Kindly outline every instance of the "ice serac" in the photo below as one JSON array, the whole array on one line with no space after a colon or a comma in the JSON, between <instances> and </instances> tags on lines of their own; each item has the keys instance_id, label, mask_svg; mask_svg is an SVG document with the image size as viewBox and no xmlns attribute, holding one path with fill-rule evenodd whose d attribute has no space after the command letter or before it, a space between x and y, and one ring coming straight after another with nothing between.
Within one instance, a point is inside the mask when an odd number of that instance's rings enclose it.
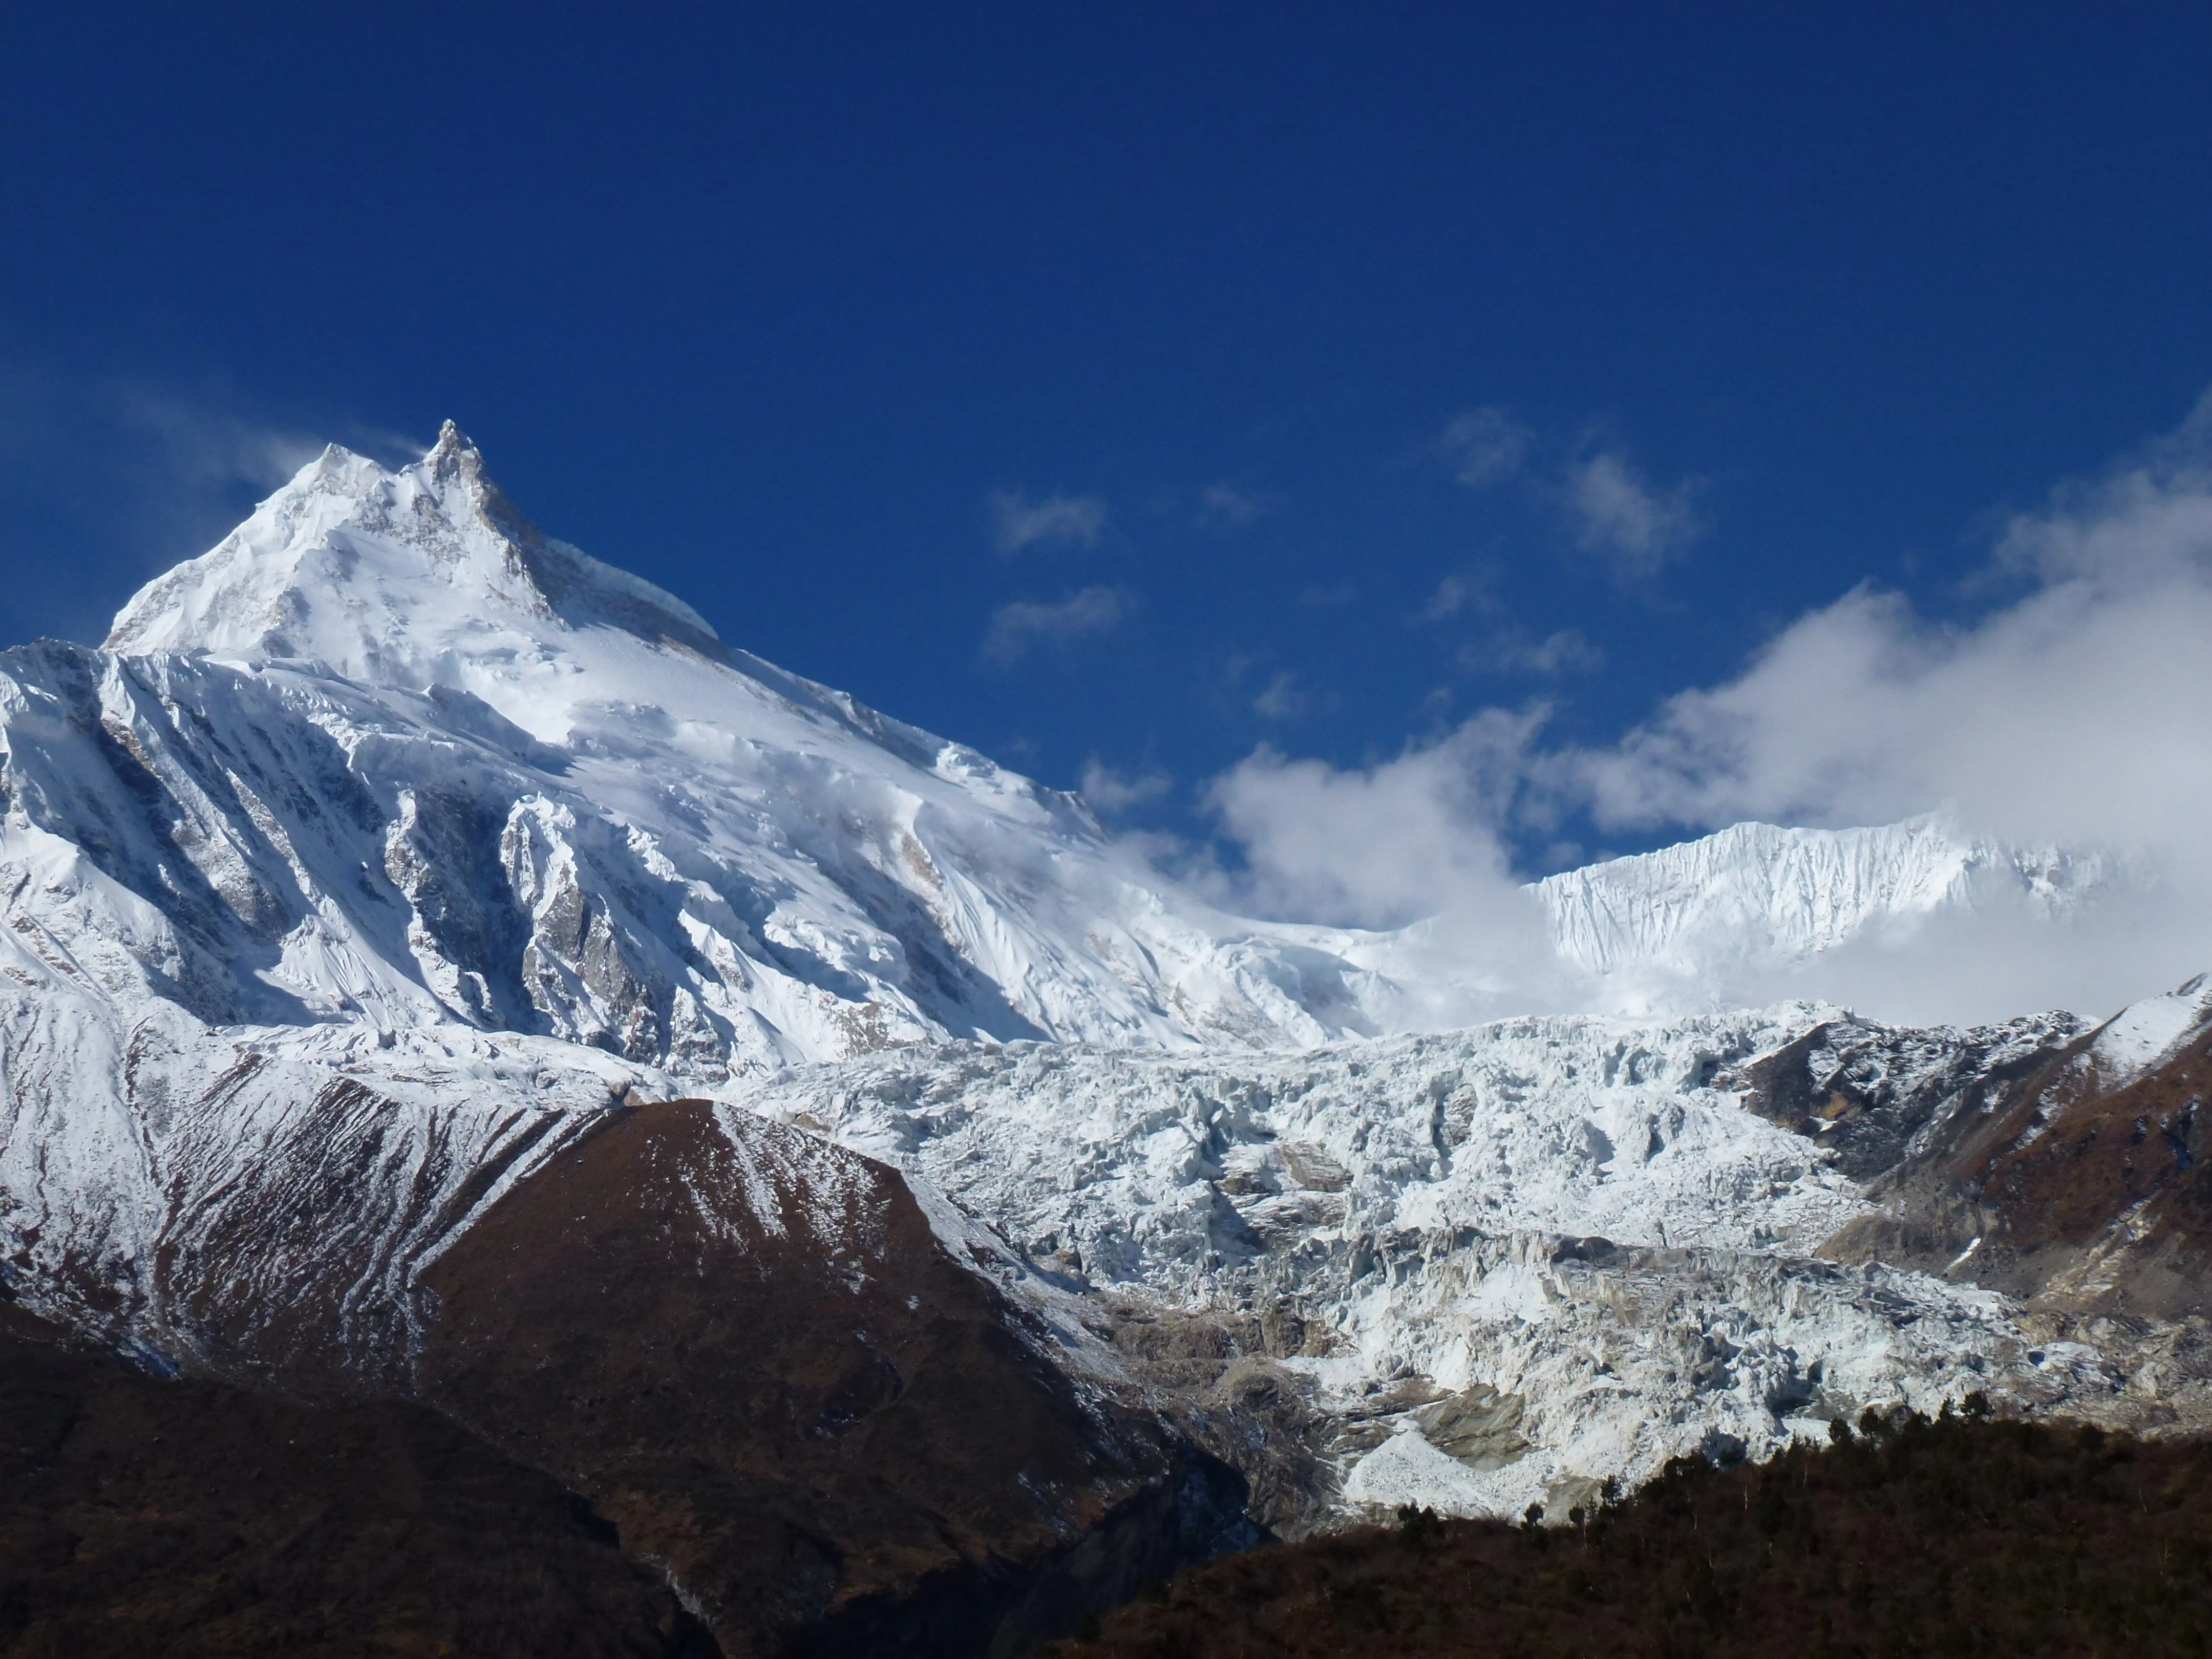
<instances>
[{"instance_id":1,"label":"ice serac","mask_svg":"<svg viewBox=\"0 0 2212 1659\"><path fill-rule=\"evenodd\" d=\"M1548 1017L1276 1056L1075 1054L1047 1047L897 1052L744 1084L740 1102L898 1163L996 1223L1034 1264L1139 1310L1120 1330L1140 1370L1223 1433L1222 1449L1265 1495L1272 1474L1292 1489L1264 1519L1284 1533L1407 1503L1513 1516L1534 1501L1563 1510L1609 1474L1641 1478L1680 1454L1761 1455L1873 1404L1939 1407L1979 1390L2014 1412L2057 1410L2133 1425L2212 1422L2212 1364L2172 1331L2084 1322L2081 1311L1993 1290L1923 1249L1899 1262L1851 1243L1892 1217L1884 1181L2008 1101L2095 1039L2084 1022L2057 1014L1971 1030L1893 1030L1813 1005L1651 1021ZM1286 1443L1310 1460L1295 1469L1267 1467Z\"/></svg>"}]
</instances>

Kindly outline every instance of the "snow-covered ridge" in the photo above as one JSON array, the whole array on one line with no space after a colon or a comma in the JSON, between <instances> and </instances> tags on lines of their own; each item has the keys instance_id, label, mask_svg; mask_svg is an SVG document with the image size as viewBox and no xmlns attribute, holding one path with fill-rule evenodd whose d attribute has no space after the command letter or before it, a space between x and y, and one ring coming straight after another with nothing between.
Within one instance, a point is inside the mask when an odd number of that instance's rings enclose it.
<instances>
[{"instance_id":1,"label":"snow-covered ridge","mask_svg":"<svg viewBox=\"0 0 2212 1659\"><path fill-rule=\"evenodd\" d=\"M723 645L682 602L538 533L489 480L476 451L450 425L424 459L396 473L332 448L216 549L149 584L122 611L104 651L42 644L0 655L0 720L15 863L10 905L88 962L118 1007L162 995L213 1021L460 1024L589 1043L707 1086L736 1071L953 1037L1282 1047L1376 1029L1389 984L1344 957L1340 934L1241 922L1175 889L1114 846L1081 802Z\"/></svg>"},{"instance_id":2,"label":"snow-covered ridge","mask_svg":"<svg viewBox=\"0 0 2212 1659\"><path fill-rule=\"evenodd\" d=\"M312 659L351 678L422 687L447 674L456 659L514 652L566 625L605 624L713 651L720 647L712 627L680 599L537 532L487 477L479 454L449 422L424 459L396 473L333 445L215 548L149 583L118 612L106 647L117 653L207 652L228 658Z\"/></svg>"},{"instance_id":3,"label":"snow-covered ridge","mask_svg":"<svg viewBox=\"0 0 2212 1659\"><path fill-rule=\"evenodd\" d=\"M1693 977L1726 965L1790 963L1834 947L1871 930L2001 899L2021 899L2047 913L2072 905L2108 878L2103 860L2054 849L2023 850L1962 835L1936 815L1885 826L1832 830L1745 823L1683 844L1557 874L1534 884L1563 956L1600 975L1649 967Z\"/></svg>"},{"instance_id":4,"label":"snow-covered ridge","mask_svg":"<svg viewBox=\"0 0 2212 1659\"><path fill-rule=\"evenodd\" d=\"M1462 1022L1500 1006L1496 986L1468 993L1423 926L1390 935L1256 923L1223 915L1113 843L1081 802L725 645L683 601L538 532L489 477L478 453L449 424L423 460L395 472L333 447L212 550L149 583L121 611L100 653L41 648L0 659L13 823L66 842L170 929L210 1018L459 1023L588 1042L710 1085L730 1069L833 1058L888 1044L968 1038L1274 1048ZM1528 966L1548 1006L1560 1006L1560 970L1584 975L1583 1006L1654 1010L1756 997L1759 975L1900 920L1981 902L1994 884L2061 904L2098 871L2052 854L2026 857L1960 837L1931 818L1881 829L1829 832L1744 825L1680 847L1550 878L1531 890L1563 960ZM93 905L70 913L109 941L150 935ZM137 988L170 995L163 969Z\"/></svg>"}]
</instances>

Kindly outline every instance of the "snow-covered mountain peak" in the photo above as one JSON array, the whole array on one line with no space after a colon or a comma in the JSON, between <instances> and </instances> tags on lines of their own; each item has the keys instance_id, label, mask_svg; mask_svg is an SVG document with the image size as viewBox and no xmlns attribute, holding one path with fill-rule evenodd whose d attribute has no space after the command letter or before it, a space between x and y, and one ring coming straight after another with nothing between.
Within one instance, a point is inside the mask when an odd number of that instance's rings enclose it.
<instances>
[{"instance_id":1,"label":"snow-covered mountain peak","mask_svg":"<svg viewBox=\"0 0 2212 1659\"><path fill-rule=\"evenodd\" d=\"M100 652L50 640L0 653L0 1281L29 1305L202 1364L275 1364L325 1340L365 1378L413 1366L422 1268L626 1103L706 1094L739 1152L767 1116L896 1163L993 1230L975 1263L1066 1333L1280 1310L1288 1323L1138 1332L1123 1381L1205 1402L1225 1454L1264 1443L1312 1451L1316 1502L1514 1512L1703 1444L1761 1448L1868 1403L1998 1389L2027 1404L2111 1398L2118 1373L2086 1342L2056 1343L1964 1255L1922 1273L1813 1256L1845 1231L1882 1221L1865 1181L1955 1121L1962 1136L2054 1066L2083 1100L2202 1049L2212 1004L2202 980L2089 1031L2068 1015L1964 1031L1889 1029L1774 993L1824 953L1912 947L1963 918L2048 919L2124 869L1978 840L1935 817L1844 830L1747 825L1548 878L1476 927L1449 911L1389 934L1260 922L1225 914L1108 836L1079 801L721 643L696 611L532 526L452 425L405 468L328 448L217 547L148 585ZM1170 1370L1201 1352L1237 1355L1235 1374ZM2191 1157L2188 1097L2159 1141ZM1264 1397L1284 1437L1243 1434Z\"/></svg>"},{"instance_id":2,"label":"snow-covered mountain peak","mask_svg":"<svg viewBox=\"0 0 2212 1659\"><path fill-rule=\"evenodd\" d=\"M1475 968L1443 919L1382 934L1257 922L1224 914L1109 838L1077 799L724 644L684 602L539 532L491 479L477 449L449 422L422 459L397 471L331 447L214 549L146 586L121 611L104 653L30 648L0 658L0 780L27 834L20 856L45 868L70 848L79 874L38 888L38 924L112 967L110 994L173 996L209 1018L465 1024L587 1042L708 1085L730 1072L954 1038L1279 1048L1547 1008L1641 1013L1765 1002L1792 965L1848 941L2014 891L2056 902L2095 870L1967 842L1932 819L1861 831L1753 825L1539 883L1516 944L1486 936ZM93 871L116 890L78 890Z\"/></svg>"},{"instance_id":3,"label":"snow-covered mountain peak","mask_svg":"<svg viewBox=\"0 0 2212 1659\"><path fill-rule=\"evenodd\" d=\"M22 890L62 951L102 963L98 988L118 1007L170 996L210 1021L367 1023L384 1029L450 1022L590 1043L704 1085L738 1070L953 1037L1278 1047L1376 1030L1393 988L1321 930L1262 927L1218 913L1112 844L1081 802L724 644L683 602L538 531L489 477L477 449L450 424L421 460L395 471L338 447L325 451L215 549L149 585L125 607L104 651L33 647L0 656L0 784L22 845L0 838L0 877L15 856L65 873Z\"/></svg>"},{"instance_id":4,"label":"snow-covered mountain peak","mask_svg":"<svg viewBox=\"0 0 2212 1659\"><path fill-rule=\"evenodd\" d=\"M675 646L708 658L727 658L711 626L682 600L539 532L490 478L477 447L449 421L422 459L395 472L338 446L330 446L213 550L149 582L119 612L106 647L123 654L205 653L227 659L317 662L353 680L420 689L483 677L513 679L530 665L568 654L574 634L586 629L617 629L650 647Z\"/></svg>"}]
</instances>

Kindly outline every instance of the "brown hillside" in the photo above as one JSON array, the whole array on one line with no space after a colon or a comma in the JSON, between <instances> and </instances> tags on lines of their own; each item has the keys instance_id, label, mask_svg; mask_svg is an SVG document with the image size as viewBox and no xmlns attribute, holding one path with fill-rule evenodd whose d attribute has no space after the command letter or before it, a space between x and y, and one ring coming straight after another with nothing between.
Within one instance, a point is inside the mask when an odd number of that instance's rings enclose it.
<instances>
[{"instance_id":1,"label":"brown hillside","mask_svg":"<svg viewBox=\"0 0 2212 1659\"><path fill-rule=\"evenodd\" d=\"M1003 1640L1063 1630L1085 1607L1109 1605L1176 1561L1177 1470L1153 1430L1112 1420L1024 1345L1006 1298L941 1249L924 1214L894 1171L795 1131L738 1114L720 1126L706 1103L680 1102L623 1111L504 1196L425 1276L432 1303L418 1370L422 1396L513 1451L576 1484L615 1521L631 1551L665 1564L729 1654L904 1651L981 1651L1012 1613ZM1104 1522L1106 1530L1062 1564L1075 1540Z\"/></svg>"},{"instance_id":2,"label":"brown hillside","mask_svg":"<svg viewBox=\"0 0 2212 1659\"><path fill-rule=\"evenodd\" d=\"M1875 1188L1887 1213L1851 1224L1828 1243L1826 1253L1844 1260L1877 1259L1977 1281L2064 1311L2170 1320L2205 1313L2212 1271L2212 1064L2206 1032L2198 1032L2156 1069L2115 1088L2100 1077L2084 1043L2014 1085L1986 1110L1960 1110L1940 1124L1923 1146Z\"/></svg>"}]
</instances>

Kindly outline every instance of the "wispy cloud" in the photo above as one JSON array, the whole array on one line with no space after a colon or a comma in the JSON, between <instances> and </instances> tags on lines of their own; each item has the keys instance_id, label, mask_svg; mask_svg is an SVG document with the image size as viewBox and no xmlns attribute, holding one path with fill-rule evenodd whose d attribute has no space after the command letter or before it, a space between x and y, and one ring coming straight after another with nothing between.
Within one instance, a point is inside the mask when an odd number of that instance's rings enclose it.
<instances>
[{"instance_id":1,"label":"wispy cloud","mask_svg":"<svg viewBox=\"0 0 2212 1659\"><path fill-rule=\"evenodd\" d=\"M1451 573L1441 579L1437 588L1416 613L1416 620L1428 623L1449 620L1471 611L1486 611L1494 609L1497 604L1490 591L1491 580L1486 572Z\"/></svg>"},{"instance_id":2,"label":"wispy cloud","mask_svg":"<svg viewBox=\"0 0 2212 1659\"><path fill-rule=\"evenodd\" d=\"M1589 439L1564 457L1554 448L1547 459L1538 434L1500 406L1469 410L1449 422L1426 453L1445 463L1460 483L1480 490L1510 483L1562 514L1577 546L1606 557L1623 580L1647 580L1677 550L1702 534L1706 524L1698 507L1705 481L1688 477L1664 488L1650 481L1620 449ZM1438 602L1449 603L1452 593L1440 589Z\"/></svg>"},{"instance_id":3,"label":"wispy cloud","mask_svg":"<svg viewBox=\"0 0 2212 1659\"><path fill-rule=\"evenodd\" d=\"M1445 460L1461 483L1476 489L1502 484L1521 473L1535 443L1535 433L1498 406L1486 406L1460 414L1447 423L1432 448Z\"/></svg>"},{"instance_id":4,"label":"wispy cloud","mask_svg":"<svg viewBox=\"0 0 2212 1659\"><path fill-rule=\"evenodd\" d=\"M1223 481L1206 486L1200 495L1197 521L1200 528L1218 532L1228 532L1243 528L1274 509L1272 498Z\"/></svg>"},{"instance_id":5,"label":"wispy cloud","mask_svg":"<svg viewBox=\"0 0 2212 1659\"><path fill-rule=\"evenodd\" d=\"M1253 710L1267 720L1279 721L1291 720L1304 713L1310 705L1311 699L1294 672L1282 670L1274 675L1252 703Z\"/></svg>"},{"instance_id":6,"label":"wispy cloud","mask_svg":"<svg viewBox=\"0 0 2212 1659\"><path fill-rule=\"evenodd\" d=\"M1172 779L1164 772L1154 770L1131 776L1107 766L1095 755L1086 760L1080 779L1080 792L1095 810L1111 817L1166 794L1172 787Z\"/></svg>"},{"instance_id":7,"label":"wispy cloud","mask_svg":"<svg viewBox=\"0 0 2212 1659\"><path fill-rule=\"evenodd\" d=\"M1606 556L1623 577L1644 578L1656 572L1671 553L1696 538L1705 528L1695 502L1703 488L1701 481L1689 478L1663 489L1651 484L1621 453L1601 450L1571 463L1564 479L1564 501L1577 542L1583 549Z\"/></svg>"},{"instance_id":8,"label":"wispy cloud","mask_svg":"<svg viewBox=\"0 0 2212 1659\"><path fill-rule=\"evenodd\" d=\"M269 489L284 482L324 450L326 441L299 430L287 430L196 408L167 395L131 388L118 394L117 407L121 423L153 439L171 476L185 486L221 488L238 483Z\"/></svg>"},{"instance_id":9,"label":"wispy cloud","mask_svg":"<svg viewBox=\"0 0 2212 1659\"><path fill-rule=\"evenodd\" d=\"M993 615L981 650L985 661L1001 668L1012 666L1036 648L1063 648L1082 639L1109 634L1134 611L1134 596L1111 586L1094 584L1059 602L1015 601L1000 606Z\"/></svg>"},{"instance_id":10,"label":"wispy cloud","mask_svg":"<svg viewBox=\"0 0 2212 1659\"><path fill-rule=\"evenodd\" d=\"M39 633L98 639L114 608L146 579L175 562L204 551L332 438L382 459L413 459L422 449L343 417L272 418L226 387L180 387L143 380L67 374L48 365L15 361L0 356L0 531L34 524L40 553L36 569L11 571L11 585L0 597L0 644Z\"/></svg>"},{"instance_id":11,"label":"wispy cloud","mask_svg":"<svg viewBox=\"0 0 2212 1659\"><path fill-rule=\"evenodd\" d=\"M991 496L995 544L1000 553L1010 556L1035 546L1057 544L1088 547L1097 544L1108 523L1106 503L1096 496L1054 494L1032 501L1020 492L1001 490Z\"/></svg>"},{"instance_id":12,"label":"wispy cloud","mask_svg":"<svg viewBox=\"0 0 2212 1659\"><path fill-rule=\"evenodd\" d=\"M1412 618L1416 623L1432 624L1467 620L1475 624L1476 635L1458 648L1460 667L1474 673L1520 673L1551 676L1594 670L1602 660L1601 652L1578 629L1569 627L1539 638L1512 617L1495 593L1496 574L1491 570L1479 568L1446 574Z\"/></svg>"},{"instance_id":13,"label":"wispy cloud","mask_svg":"<svg viewBox=\"0 0 2212 1659\"><path fill-rule=\"evenodd\" d=\"M1566 628L1539 639L1515 630L1504 630L1479 645L1468 647L1462 657L1468 666L1493 672L1517 672L1548 677L1593 672L1603 664L1603 653L1578 629Z\"/></svg>"}]
</instances>

